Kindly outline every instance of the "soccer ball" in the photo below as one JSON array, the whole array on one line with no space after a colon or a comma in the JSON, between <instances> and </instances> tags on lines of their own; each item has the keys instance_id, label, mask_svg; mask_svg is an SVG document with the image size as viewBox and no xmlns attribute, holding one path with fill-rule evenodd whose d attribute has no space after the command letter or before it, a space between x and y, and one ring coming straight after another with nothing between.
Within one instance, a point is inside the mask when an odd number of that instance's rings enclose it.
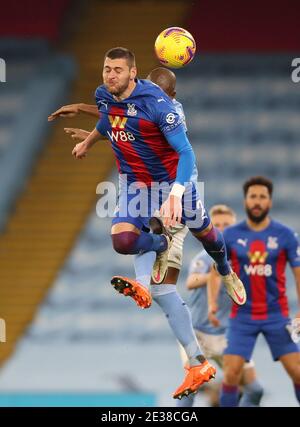
<instances>
[{"instance_id":1,"label":"soccer ball","mask_svg":"<svg viewBox=\"0 0 300 427\"><path fill-rule=\"evenodd\" d=\"M196 45L195 41L193 37L189 32L182 28L178 27L170 27L161 32L158 36L155 42L155 52L157 57L161 64L167 67L172 68L180 68L186 65L191 62L194 57L196 50Z\"/></svg>"}]
</instances>

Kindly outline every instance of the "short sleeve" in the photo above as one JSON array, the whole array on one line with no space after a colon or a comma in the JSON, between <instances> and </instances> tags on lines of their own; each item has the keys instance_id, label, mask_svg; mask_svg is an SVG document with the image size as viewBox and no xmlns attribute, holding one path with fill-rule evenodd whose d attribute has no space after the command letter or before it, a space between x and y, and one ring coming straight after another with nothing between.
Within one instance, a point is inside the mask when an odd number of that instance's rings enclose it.
<instances>
[{"instance_id":1,"label":"short sleeve","mask_svg":"<svg viewBox=\"0 0 300 427\"><path fill-rule=\"evenodd\" d=\"M177 133L181 132L185 132L185 129L182 115L178 114L174 105L171 100L166 97L161 97L152 101L152 108L154 111L155 121L161 131L165 136L169 135L170 136Z\"/></svg>"},{"instance_id":2,"label":"short sleeve","mask_svg":"<svg viewBox=\"0 0 300 427\"><path fill-rule=\"evenodd\" d=\"M300 247L299 238L297 233L290 229L287 229L285 237L286 237L286 246L287 258L292 268L293 267L300 267Z\"/></svg>"},{"instance_id":3,"label":"short sleeve","mask_svg":"<svg viewBox=\"0 0 300 427\"><path fill-rule=\"evenodd\" d=\"M98 108L99 113L100 112L100 108L103 107L106 109L108 108L108 104L107 100L104 95L104 91L102 86L100 86L96 89L95 94L95 98L96 104Z\"/></svg>"},{"instance_id":4,"label":"short sleeve","mask_svg":"<svg viewBox=\"0 0 300 427\"><path fill-rule=\"evenodd\" d=\"M187 127L185 115L182 104L180 102L176 101L172 102L174 103L175 108L181 119L183 127L184 127L185 132L187 132Z\"/></svg>"},{"instance_id":5,"label":"short sleeve","mask_svg":"<svg viewBox=\"0 0 300 427\"><path fill-rule=\"evenodd\" d=\"M101 97L100 92L101 94L101 87L98 87L95 91L95 100L98 107L99 110L99 102Z\"/></svg>"}]
</instances>

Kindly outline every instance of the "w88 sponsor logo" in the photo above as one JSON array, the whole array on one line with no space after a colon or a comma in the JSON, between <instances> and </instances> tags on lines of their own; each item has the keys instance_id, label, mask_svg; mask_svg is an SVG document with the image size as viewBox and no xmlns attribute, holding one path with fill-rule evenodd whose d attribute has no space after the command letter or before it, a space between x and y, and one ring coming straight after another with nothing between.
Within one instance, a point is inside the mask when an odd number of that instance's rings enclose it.
<instances>
[{"instance_id":1,"label":"w88 sponsor logo","mask_svg":"<svg viewBox=\"0 0 300 427\"><path fill-rule=\"evenodd\" d=\"M111 132L107 131L107 133L111 141L115 141L116 142L120 141L123 142L134 141L135 139L134 135L130 132L122 130L117 130L119 131L113 130Z\"/></svg>"},{"instance_id":2,"label":"w88 sponsor logo","mask_svg":"<svg viewBox=\"0 0 300 427\"><path fill-rule=\"evenodd\" d=\"M250 276L263 276L268 277L272 275L272 265L268 264L259 264L253 265L249 264L251 265L244 265L244 269L247 275Z\"/></svg>"}]
</instances>

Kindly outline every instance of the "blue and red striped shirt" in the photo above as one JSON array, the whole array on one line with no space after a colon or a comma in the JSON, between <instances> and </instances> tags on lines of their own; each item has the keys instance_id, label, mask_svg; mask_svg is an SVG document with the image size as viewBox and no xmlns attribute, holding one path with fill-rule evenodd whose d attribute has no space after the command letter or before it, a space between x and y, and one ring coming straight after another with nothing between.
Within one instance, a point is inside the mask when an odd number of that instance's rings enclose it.
<instances>
[{"instance_id":1,"label":"blue and red striped shirt","mask_svg":"<svg viewBox=\"0 0 300 427\"><path fill-rule=\"evenodd\" d=\"M231 261L233 269L242 280L247 293L247 303L242 306L232 305L231 318L243 316L253 320L266 320L277 315L279 316L288 317L289 313L288 301L286 294L286 277L285 273L287 262L292 267L300 267L300 248L297 236L290 228L276 221L271 220L269 226L261 231L255 231L249 228L246 221L230 227L223 231L228 253L228 257Z\"/></svg>"},{"instance_id":2,"label":"blue and red striped shirt","mask_svg":"<svg viewBox=\"0 0 300 427\"><path fill-rule=\"evenodd\" d=\"M123 101L116 101L103 85L97 88L95 95L100 117L96 127L99 133L108 138L112 145L115 155L119 173L126 174L128 183L139 181L150 187L152 181L173 183L176 177L179 155L166 139L186 130L183 118L178 112L173 102L158 86L147 80L137 80L136 86L131 95Z\"/></svg>"}]
</instances>

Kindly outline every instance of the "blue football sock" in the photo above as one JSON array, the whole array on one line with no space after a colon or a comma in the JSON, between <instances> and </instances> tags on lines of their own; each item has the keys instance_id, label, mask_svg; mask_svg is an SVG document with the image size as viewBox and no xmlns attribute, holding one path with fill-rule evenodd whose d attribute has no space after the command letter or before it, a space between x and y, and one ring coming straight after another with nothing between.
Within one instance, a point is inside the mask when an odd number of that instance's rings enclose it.
<instances>
[{"instance_id":1,"label":"blue football sock","mask_svg":"<svg viewBox=\"0 0 300 427\"><path fill-rule=\"evenodd\" d=\"M161 252L166 250L167 248L167 240L165 236L163 235L159 235L151 233L147 233L142 231L134 246L137 254L140 251L145 252L150 251Z\"/></svg>"},{"instance_id":2,"label":"blue football sock","mask_svg":"<svg viewBox=\"0 0 300 427\"><path fill-rule=\"evenodd\" d=\"M230 386L223 383L221 388L220 399L220 406L223 407L237 407L238 405L238 387L236 386Z\"/></svg>"},{"instance_id":3,"label":"blue football sock","mask_svg":"<svg viewBox=\"0 0 300 427\"><path fill-rule=\"evenodd\" d=\"M263 395L263 389L260 383L256 380L255 380L249 384L244 385L243 389L243 393L241 398L239 402L239 406L242 407L258 407L260 403L261 399Z\"/></svg>"},{"instance_id":4,"label":"blue football sock","mask_svg":"<svg viewBox=\"0 0 300 427\"><path fill-rule=\"evenodd\" d=\"M190 311L176 290L176 286L172 284L164 284L160 285L151 285L151 291L153 298L161 308L167 317L169 324L176 338L184 348L188 357L190 366L194 366L199 364L199 356L203 357L203 353L201 350L192 325L192 321Z\"/></svg>"},{"instance_id":5,"label":"blue football sock","mask_svg":"<svg viewBox=\"0 0 300 427\"><path fill-rule=\"evenodd\" d=\"M299 403L300 403L300 384L295 384L294 382L294 386L296 397Z\"/></svg>"},{"instance_id":6,"label":"blue football sock","mask_svg":"<svg viewBox=\"0 0 300 427\"><path fill-rule=\"evenodd\" d=\"M154 262L156 258L156 252L152 251L137 255L134 256L134 265L136 277L136 280L143 285L147 287L150 285L151 277L152 270Z\"/></svg>"},{"instance_id":7,"label":"blue football sock","mask_svg":"<svg viewBox=\"0 0 300 427\"><path fill-rule=\"evenodd\" d=\"M222 233L218 229L214 227L204 236L197 239L202 243L204 248L209 255L213 258L217 265L217 269L221 275L226 275L230 273L230 266L227 257L226 247Z\"/></svg>"}]
</instances>

